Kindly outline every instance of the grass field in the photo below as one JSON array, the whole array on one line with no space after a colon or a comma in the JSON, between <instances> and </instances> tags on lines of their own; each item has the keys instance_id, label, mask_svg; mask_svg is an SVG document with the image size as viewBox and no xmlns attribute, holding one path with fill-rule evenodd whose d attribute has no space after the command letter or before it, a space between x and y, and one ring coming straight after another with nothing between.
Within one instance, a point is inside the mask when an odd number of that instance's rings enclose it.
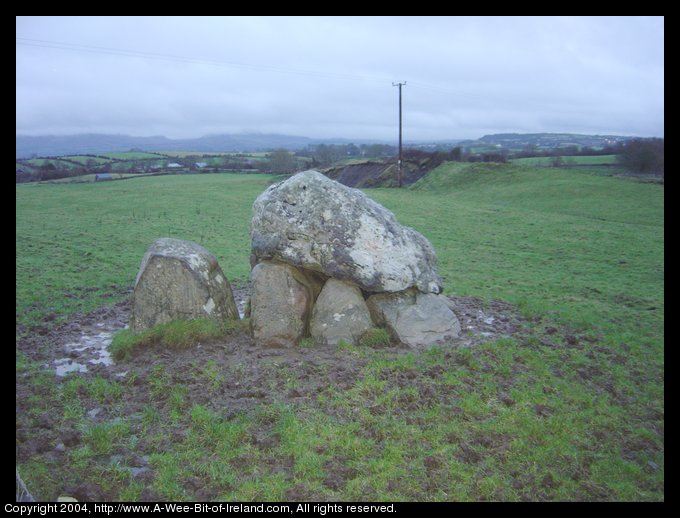
<instances>
[{"instance_id":1,"label":"grass field","mask_svg":"<svg viewBox=\"0 0 680 518\"><path fill-rule=\"evenodd\" d=\"M116 299L110 295L131 288L143 253L156 238L166 236L197 241L217 255L229 277L247 278L249 271L249 223L252 201L266 187L267 178L263 176L206 175L207 181L191 176L144 178L126 181L71 185L33 185L17 186L16 240L17 254L17 322L29 325L47 314L57 314L57 321L73 312L88 310Z\"/></svg>"},{"instance_id":2,"label":"grass field","mask_svg":"<svg viewBox=\"0 0 680 518\"><path fill-rule=\"evenodd\" d=\"M86 165L89 161L99 165L105 164L113 162L113 158L106 158L101 156L85 155L73 155L61 157L71 161L80 163L82 165Z\"/></svg>"},{"instance_id":3,"label":"grass field","mask_svg":"<svg viewBox=\"0 0 680 518\"><path fill-rule=\"evenodd\" d=\"M45 181L46 183L55 184L63 184L86 183L95 183L98 174L85 174L87 175L82 175ZM114 180L129 179L142 176L141 174L129 173L109 173Z\"/></svg>"},{"instance_id":4,"label":"grass field","mask_svg":"<svg viewBox=\"0 0 680 518\"><path fill-rule=\"evenodd\" d=\"M599 155L597 156L562 156L565 165L585 166L610 165L617 165L617 155ZM526 158L518 158L510 160L513 164L527 166L549 167L553 161L553 157L530 157Z\"/></svg>"},{"instance_id":5,"label":"grass field","mask_svg":"<svg viewBox=\"0 0 680 518\"><path fill-rule=\"evenodd\" d=\"M399 213L399 207L407 206L409 196L423 208L406 212L400 217L404 222L424 232L438 251L446 284L456 293L479 294L511 301L541 313L560 315L573 323L581 322L586 325L611 321L628 329L658 329L663 321L663 189L656 186L569 171L501 165L454 164L443 165L415 184L409 192L377 191L372 195ZM641 315L640 309L657 307ZM420 203L412 191L423 197Z\"/></svg>"},{"instance_id":6,"label":"grass field","mask_svg":"<svg viewBox=\"0 0 680 518\"><path fill-rule=\"evenodd\" d=\"M118 160L142 160L147 159L156 160L164 158L157 153L152 153L141 151L128 151L126 152L110 153L106 153L102 155L102 156Z\"/></svg>"},{"instance_id":7,"label":"grass field","mask_svg":"<svg viewBox=\"0 0 680 518\"><path fill-rule=\"evenodd\" d=\"M147 494L166 499L283 500L664 500L664 187L560 169L486 164L444 164L407 190L377 189L366 192L433 241L447 292L512 302L528 320L529 332L515 338L492 341L473 350L433 349L425 354L389 354L378 349L346 348L356 367L339 386L330 375L337 366L303 361L304 377L291 367L262 363L265 397L259 405L236 412L189 399L196 386L216 397L229 381L244 376L251 364L222 365L211 358L192 374L157 368L143 378L150 384L139 415L124 415L122 403L140 392L139 383L76 375L59 384L24 352L17 351L17 391L36 393L22 401L38 430L48 411L59 425L78 429L83 442L60 459L37 452L17 466L31 489L53 499L77 479L105 485L111 499L142 500ZM16 186L16 288L17 338L57 325L65 317L120 300L131 286L144 251L155 238L166 236L197 241L213 252L230 280L248 278L250 205L272 177L256 175L209 175L148 178L98 184ZM141 481L124 468L126 459L147 456L153 475ZM329 381L306 398L277 400L277 393L304 389L310 378ZM103 407L111 420L91 425L84 411L94 405Z\"/></svg>"}]
</instances>

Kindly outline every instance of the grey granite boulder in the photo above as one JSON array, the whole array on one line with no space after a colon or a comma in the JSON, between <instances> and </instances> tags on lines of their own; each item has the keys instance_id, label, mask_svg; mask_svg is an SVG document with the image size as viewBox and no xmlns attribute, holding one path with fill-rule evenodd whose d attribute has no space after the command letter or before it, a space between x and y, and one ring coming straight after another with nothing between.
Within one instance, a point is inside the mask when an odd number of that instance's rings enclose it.
<instances>
[{"instance_id":1,"label":"grey granite boulder","mask_svg":"<svg viewBox=\"0 0 680 518\"><path fill-rule=\"evenodd\" d=\"M312 169L295 175L283 182L271 186L255 200L251 225L252 264L272 259L331 277L352 282L367 292L396 292L415 287L423 293L441 293L442 281L437 272L436 257L432 246L426 238L416 231L399 223L393 213L358 190L347 187Z\"/></svg>"}]
</instances>

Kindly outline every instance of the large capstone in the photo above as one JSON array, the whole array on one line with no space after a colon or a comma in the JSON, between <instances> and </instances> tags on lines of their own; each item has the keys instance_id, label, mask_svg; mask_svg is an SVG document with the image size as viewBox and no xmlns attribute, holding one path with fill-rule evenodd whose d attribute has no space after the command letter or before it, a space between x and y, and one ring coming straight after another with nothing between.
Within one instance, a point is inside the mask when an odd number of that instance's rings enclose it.
<instances>
[{"instance_id":1,"label":"large capstone","mask_svg":"<svg viewBox=\"0 0 680 518\"><path fill-rule=\"evenodd\" d=\"M312 169L295 175L283 182L271 186L257 198L254 204L251 225L252 263L256 264L264 260L276 260L330 277L351 282L368 292L398 292L413 287L424 293L441 293L442 281L437 272L435 252L429 241L417 231L399 224L394 214L358 190L347 187Z\"/></svg>"},{"instance_id":2,"label":"large capstone","mask_svg":"<svg viewBox=\"0 0 680 518\"><path fill-rule=\"evenodd\" d=\"M132 312L130 324L132 332L138 332L158 324L162 324L175 320L187 320L205 318L221 321L239 318L229 282L220 267L215 257L206 249L194 242L168 238L162 238L155 241L144 255L135 283L132 299Z\"/></svg>"}]
</instances>

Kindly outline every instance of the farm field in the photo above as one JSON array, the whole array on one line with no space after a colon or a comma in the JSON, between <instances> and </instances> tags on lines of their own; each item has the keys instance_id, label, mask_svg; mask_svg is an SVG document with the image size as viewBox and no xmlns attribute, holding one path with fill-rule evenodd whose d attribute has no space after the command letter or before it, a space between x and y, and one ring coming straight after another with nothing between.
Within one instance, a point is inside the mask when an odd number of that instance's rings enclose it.
<instances>
[{"instance_id":1,"label":"farm field","mask_svg":"<svg viewBox=\"0 0 680 518\"><path fill-rule=\"evenodd\" d=\"M563 156L561 157L566 164L576 166L593 166L604 165L611 166L617 164L617 155L598 155L594 156ZM529 157L527 158L516 158L511 160L511 163L515 164L528 166L549 167L555 157Z\"/></svg>"},{"instance_id":2,"label":"farm field","mask_svg":"<svg viewBox=\"0 0 680 518\"><path fill-rule=\"evenodd\" d=\"M268 170L270 162L269 153L235 153L161 152L128 151L93 155L75 155L26 159L17 159L15 168L17 176L17 183L24 183L36 181L67 182L73 181L77 183L90 181L85 176L101 173L112 174L113 179L122 179L124 174L170 174L208 172L259 172L258 168Z\"/></svg>"},{"instance_id":3,"label":"farm field","mask_svg":"<svg viewBox=\"0 0 680 518\"><path fill-rule=\"evenodd\" d=\"M664 500L664 187L628 179L518 164L475 164L445 163L408 189L374 189L365 191L431 240L437 252L446 293L473 312L514 323L508 336L476 337L471 347L439 346L423 353L355 345L339 348L304 347L291 351L257 351L243 326L233 326L220 336L201 339L201 347L169 351L156 344L111 367L60 378L44 367L68 322L96 320L124 307L145 250L154 239L165 236L196 241L214 253L234 286L245 287L250 268L248 231L252 202L273 177L261 175L165 176L95 184L33 184L16 186L16 286L17 468L30 490L43 500L65 495L98 500L454 500Z\"/></svg>"}]
</instances>

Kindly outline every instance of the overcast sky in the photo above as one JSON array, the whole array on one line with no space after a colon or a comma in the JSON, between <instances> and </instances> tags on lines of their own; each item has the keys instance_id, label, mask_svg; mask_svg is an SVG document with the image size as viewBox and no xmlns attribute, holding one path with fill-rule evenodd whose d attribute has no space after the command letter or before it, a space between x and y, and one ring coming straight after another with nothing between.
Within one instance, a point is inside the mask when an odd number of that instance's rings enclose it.
<instances>
[{"instance_id":1,"label":"overcast sky","mask_svg":"<svg viewBox=\"0 0 680 518\"><path fill-rule=\"evenodd\" d=\"M564 132L650 136L664 136L664 19L628 17L599 18L335 17L272 18L268 17L16 17L16 133L28 135L91 133L116 133L140 136L197 137L209 134L246 132L291 134L319 138L396 139L398 123L398 90L392 82L407 81L403 89L403 131L405 140L476 138L491 132Z\"/></svg>"}]
</instances>

